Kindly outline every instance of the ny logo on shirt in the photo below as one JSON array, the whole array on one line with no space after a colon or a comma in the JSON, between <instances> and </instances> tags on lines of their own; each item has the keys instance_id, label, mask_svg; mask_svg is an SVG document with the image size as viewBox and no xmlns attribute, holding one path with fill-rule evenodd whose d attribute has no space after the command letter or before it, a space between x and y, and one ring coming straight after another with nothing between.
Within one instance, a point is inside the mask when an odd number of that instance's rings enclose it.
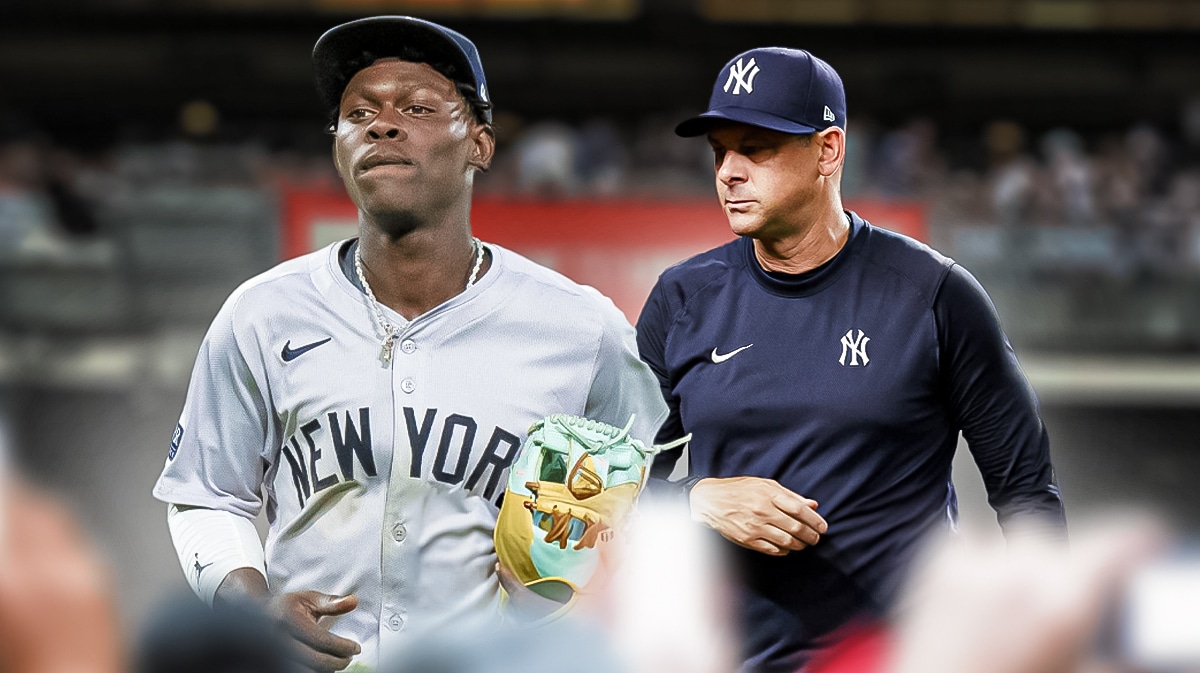
<instances>
[{"instance_id":1,"label":"ny logo on shirt","mask_svg":"<svg viewBox=\"0 0 1200 673\"><path fill-rule=\"evenodd\" d=\"M842 348L841 354L839 358L839 364L846 366L846 357L848 353L851 355L849 366L860 366L859 358L863 367L869 363L866 347L871 338L865 336L863 331L859 329L856 339L853 335L855 330L851 329L842 337L840 341Z\"/></svg>"}]
</instances>

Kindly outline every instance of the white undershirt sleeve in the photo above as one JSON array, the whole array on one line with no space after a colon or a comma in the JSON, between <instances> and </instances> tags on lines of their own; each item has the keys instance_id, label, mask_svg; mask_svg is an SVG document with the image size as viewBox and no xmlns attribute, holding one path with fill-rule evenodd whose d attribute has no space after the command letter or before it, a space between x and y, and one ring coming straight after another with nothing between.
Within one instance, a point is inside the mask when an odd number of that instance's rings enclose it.
<instances>
[{"instance_id":1,"label":"white undershirt sleeve","mask_svg":"<svg viewBox=\"0 0 1200 673\"><path fill-rule=\"evenodd\" d=\"M169 504L167 522L182 568L190 586L205 603L211 605L217 589L229 573L240 568L253 568L266 577L264 548L251 519L226 511L195 507L181 509L174 504Z\"/></svg>"}]
</instances>

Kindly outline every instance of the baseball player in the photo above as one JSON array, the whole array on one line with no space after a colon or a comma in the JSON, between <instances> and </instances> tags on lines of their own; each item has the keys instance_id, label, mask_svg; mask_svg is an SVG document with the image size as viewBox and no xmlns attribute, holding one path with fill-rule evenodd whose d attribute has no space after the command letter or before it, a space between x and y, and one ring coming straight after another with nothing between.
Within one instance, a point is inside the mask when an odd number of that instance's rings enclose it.
<instances>
[{"instance_id":1,"label":"baseball player","mask_svg":"<svg viewBox=\"0 0 1200 673\"><path fill-rule=\"evenodd\" d=\"M1035 399L984 291L966 270L919 242L872 226L842 206L839 185L845 152L846 104L842 81L830 65L802 50L764 47L737 55L718 74L707 111L675 129L683 137L706 136L714 154L716 190L737 240L671 267L661 275L638 321L638 343L672 410L658 440L693 434L689 450L691 516L722 534L741 575L738 604L744 640L744 670L794 673L845 624L882 617L889 609L910 560L927 532L952 528L957 512L950 470L959 432L964 434L1002 525L1027 515L1043 517L1056 536L1066 521ZM673 460L656 461L655 471L670 471Z\"/></svg>"},{"instance_id":2,"label":"baseball player","mask_svg":"<svg viewBox=\"0 0 1200 673\"><path fill-rule=\"evenodd\" d=\"M155 496L169 505L169 526L183 569L199 596L218 605L244 596L263 601L292 634L295 656L310 670L373 669L383 653L411 642L418 634L487 617L499 599L492 534L509 467L531 424L554 412L582 416L622 427L636 415L630 435L649 440L667 413L653 376L638 358L633 330L609 299L501 247L471 236L469 213L474 173L488 168L494 149L490 100L477 50L465 36L426 20L389 16L358 20L332 28L317 41L313 55L319 93L331 112L335 165L359 211L360 236L284 263L242 285L225 303L203 341ZM264 549L250 522L264 507L269 528Z\"/></svg>"}]
</instances>

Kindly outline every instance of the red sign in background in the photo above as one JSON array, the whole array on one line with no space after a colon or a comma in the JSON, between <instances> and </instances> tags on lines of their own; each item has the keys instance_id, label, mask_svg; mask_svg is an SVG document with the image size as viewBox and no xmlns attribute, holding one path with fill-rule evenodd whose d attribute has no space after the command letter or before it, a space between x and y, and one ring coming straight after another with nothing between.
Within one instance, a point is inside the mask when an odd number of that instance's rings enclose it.
<instances>
[{"instance_id":1,"label":"red sign in background","mask_svg":"<svg viewBox=\"0 0 1200 673\"><path fill-rule=\"evenodd\" d=\"M668 266L734 238L715 199L668 201L661 200L523 200L484 198L475 200L472 212L472 229L481 239L507 247L556 270L581 283L593 286L613 299L631 321L635 320L659 273ZM283 192L283 254L293 257L357 233L357 210L343 193L289 189ZM872 201L847 202L848 207L876 225L924 240L926 233L925 207L920 203Z\"/></svg>"}]
</instances>

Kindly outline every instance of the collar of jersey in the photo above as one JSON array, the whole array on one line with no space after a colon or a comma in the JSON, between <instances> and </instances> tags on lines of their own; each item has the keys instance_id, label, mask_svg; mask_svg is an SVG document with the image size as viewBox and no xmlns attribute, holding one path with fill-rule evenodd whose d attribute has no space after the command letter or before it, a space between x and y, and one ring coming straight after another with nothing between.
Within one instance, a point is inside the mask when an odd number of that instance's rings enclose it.
<instances>
[{"instance_id":1,"label":"collar of jersey","mask_svg":"<svg viewBox=\"0 0 1200 673\"><path fill-rule=\"evenodd\" d=\"M763 269L755 257L752 238L742 237L739 242L743 251L745 263L749 273L762 288L773 294L788 297L803 297L815 294L831 284L848 265L848 260L854 255L854 251L865 237L861 235L866 227L865 221L851 211L845 211L850 219L850 231L846 242L833 258L815 269L799 274L770 273Z\"/></svg>"},{"instance_id":2,"label":"collar of jersey","mask_svg":"<svg viewBox=\"0 0 1200 673\"><path fill-rule=\"evenodd\" d=\"M499 246L485 242L484 246L491 254L492 262L488 270L475 284L468 287L462 292L410 321L397 312L385 305L379 304L385 318L403 332L416 325L423 324L444 313L469 302L493 284L501 275L505 266L504 250ZM355 304L355 310L362 309L369 322L364 325L364 330L370 328L377 333L378 329L368 307L365 293L346 276L340 261L340 250L350 242L346 240L333 245L328 258L328 271L332 274L334 284L343 292L349 295Z\"/></svg>"}]
</instances>

